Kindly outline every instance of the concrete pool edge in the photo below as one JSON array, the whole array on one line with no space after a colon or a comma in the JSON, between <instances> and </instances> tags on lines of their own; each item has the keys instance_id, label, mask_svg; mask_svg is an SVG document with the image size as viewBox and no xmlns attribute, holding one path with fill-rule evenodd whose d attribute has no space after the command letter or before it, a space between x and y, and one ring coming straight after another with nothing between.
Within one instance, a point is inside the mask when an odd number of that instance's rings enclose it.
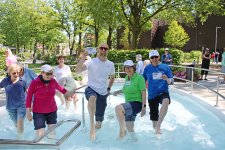
<instances>
[{"instance_id":1,"label":"concrete pool edge","mask_svg":"<svg viewBox=\"0 0 225 150\"><path fill-rule=\"evenodd\" d=\"M180 94L186 94L186 95L194 97L198 99L198 100L194 102L196 102L203 106L208 110L210 111L215 115L222 121L223 121L224 124L225 122L225 115L220 108L212 105L213 104L208 103L206 97L205 100L202 96L194 94L190 92L188 92L184 90L173 87L170 87L171 90L176 90L176 92L178 92Z\"/></svg>"}]
</instances>

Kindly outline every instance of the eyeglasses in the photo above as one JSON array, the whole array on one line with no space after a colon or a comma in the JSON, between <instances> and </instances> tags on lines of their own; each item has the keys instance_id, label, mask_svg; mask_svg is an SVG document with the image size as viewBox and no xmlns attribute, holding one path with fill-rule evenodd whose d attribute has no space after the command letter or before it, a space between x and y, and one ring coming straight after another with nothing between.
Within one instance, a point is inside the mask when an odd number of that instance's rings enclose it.
<instances>
[{"instance_id":1,"label":"eyeglasses","mask_svg":"<svg viewBox=\"0 0 225 150\"><path fill-rule=\"evenodd\" d=\"M150 58L152 59L157 58L159 57L157 56L151 56Z\"/></svg>"},{"instance_id":2,"label":"eyeglasses","mask_svg":"<svg viewBox=\"0 0 225 150\"><path fill-rule=\"evenodd\" d=\"M19 72L14 72L11 74L15 75L20 73Z\"/></svg>"},{"instance_id":3,"label":"eyeglasses","mask_svg":"<svg viewBox=\"0 0 225 150\"><path fill-rule=\"evenodd\" d=\"M100 47L100 50L104 50L107 51L109 49L105 47Z\"/></svg>"},{"instance_id":4,"label":"eyeglasses","mask_svg":"<svg viewBox=\"0 0 225 150\"><path fill-rule=\"evenodd\" d=\"M51 72L44 73L48 76L53 75L53 73L52 72Z\"/></svg>"}]
</instances>

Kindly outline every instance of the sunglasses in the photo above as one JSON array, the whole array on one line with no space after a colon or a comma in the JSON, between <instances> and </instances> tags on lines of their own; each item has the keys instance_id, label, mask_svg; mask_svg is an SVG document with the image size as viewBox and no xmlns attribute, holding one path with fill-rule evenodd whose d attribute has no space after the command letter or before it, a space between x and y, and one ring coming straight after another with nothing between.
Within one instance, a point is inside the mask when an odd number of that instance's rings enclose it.
<instances>
[{"instance_id":1,"label":"sunglasses","mask_svg":"<svg viewBox=\"0 0 225 150\"><path fill-rule=\"evenodd\" d=\"M157 56L151 56L150 58L152 59L157 58L159 57Z\"/></svg>"},{"instance_id":2,"label":"sunglasses","mask_svg":"<svg viewBox=\"0 0 225 150\"><path fill-rule=\"evenodd\" d=\"M100 47L100 50L104 50L107 51L109 49L105 47Z\"/></svg>"},{"instance_id":3,"label":"sunglasses","mask_svg":"<svg viewBox=\"0 0 225 150\"><path fill-rule=\"evenodd\" d=\"M19 72L14 72L11 74L15 75L20 73Z\"/></svg>"},{"instance_id":4,"label":"sunglasses","mask_svg":"<svg viewBox=\"0 0 225 150\"><path fill-rule=\"evenodd\" d=\"M44 73L48 76L53 75L53 73L52 72L51 72Z\"/></svg>"}]
</instances>

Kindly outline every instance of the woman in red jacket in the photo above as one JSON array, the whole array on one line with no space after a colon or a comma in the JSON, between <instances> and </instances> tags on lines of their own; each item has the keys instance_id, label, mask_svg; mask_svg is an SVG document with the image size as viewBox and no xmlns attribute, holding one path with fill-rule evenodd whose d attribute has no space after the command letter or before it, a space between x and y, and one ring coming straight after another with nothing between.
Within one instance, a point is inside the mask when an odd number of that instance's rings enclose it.
<instances>
[{"instance_id":1,"label":"woman in red jacket","mask_svg":"<svg viewBox=\"0 0 225 150\"><path fill-rule=\"evenodd\" d=\"M38 137L42 136L45 132L46 122L49 128L56 124L57 122L57 107L56 102L54 97L56 92L56 89L62 93L65 94L67 91L64 87L60 86L57 82L53 77L53 70L51 66L46 64L41 67L41 73L36 79L32 81L29 87L27 96L26 101L26 115L28 120L30 121L34 120L34 128L36 131L36 136ZM32 117L31 110L33 111L33 115ZM32 102L32 97L34 97L34 99ZM32 105L32 110L31 108Z\"/></svg>"}]
</instances>

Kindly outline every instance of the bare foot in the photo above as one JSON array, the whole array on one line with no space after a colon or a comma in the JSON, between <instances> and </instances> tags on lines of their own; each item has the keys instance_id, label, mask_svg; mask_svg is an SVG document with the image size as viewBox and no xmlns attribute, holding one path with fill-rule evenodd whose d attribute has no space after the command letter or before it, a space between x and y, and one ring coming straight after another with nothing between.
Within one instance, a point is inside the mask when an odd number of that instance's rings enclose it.
<instances>
[{"instance_id":1,"label":"bare foot","mask_svg":"<svg viewBox=\"0 0 225 150\"><path fill-rule=\"evenodd\" d=\"M126 130L120 130L119 137L122 138L127 134Z\"/></svg>"},{"instance_id":2,"label":"bare foot","mask_svg":"<svg viewBox=\"0 0 225 150\"><path fill-rule=\"evenodd\" d=\"M90 140L93 141L94 141L96 137L95 136L95 128L93 127L91 127L90 134Z\"/></svg>"},{"instance_id":3,"label":"bare foot","mask_svg":"<svg viewBox=\"0 0 225 150\"><path fill-rule=\"evenodd\" d=\"M155 130L156 134L162 134L161 129L158 127L156 127Z\"/></svg>"}]
</instances>

